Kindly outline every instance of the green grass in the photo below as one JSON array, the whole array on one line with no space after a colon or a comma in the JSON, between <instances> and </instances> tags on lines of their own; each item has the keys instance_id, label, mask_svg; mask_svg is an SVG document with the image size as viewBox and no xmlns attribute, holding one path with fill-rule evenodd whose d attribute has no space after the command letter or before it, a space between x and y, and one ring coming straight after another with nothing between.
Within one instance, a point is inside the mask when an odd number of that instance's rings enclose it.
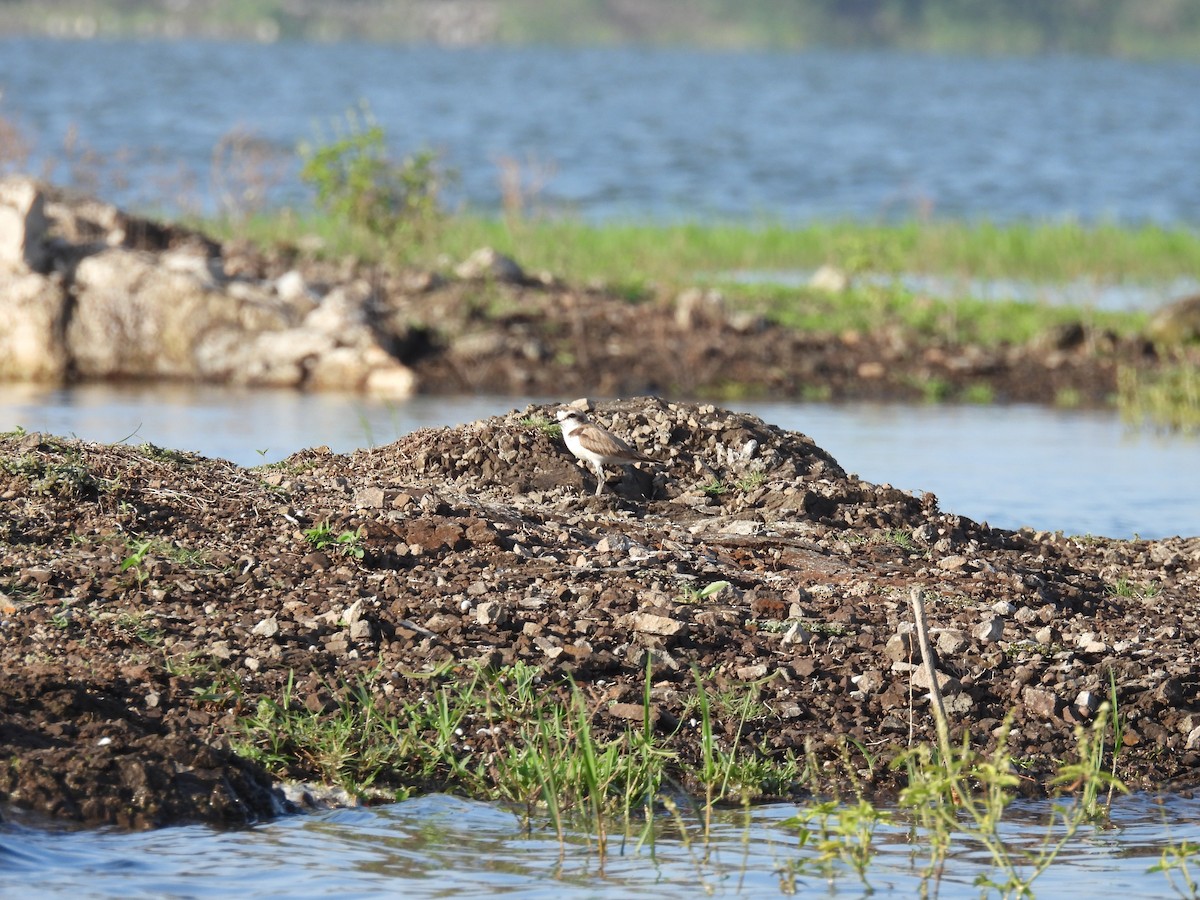
<instances>
[{"instance_id":1,"label":"green grass","mask_svg":"<svg viewBox=\"0 0 1200 900\"><path fill-rule=\"evenodd\" d=\"M576 685L523 662L492 671L478 666L405 676L426 679L430 690L420 700L384 701L377 688L385 673L377 669L340 686L327 686L335 701L317 712L306 708L289 680L278 699L263 698L241 722L234 749L281 775L339 784L358 796L392 799L420 792L449 790L523 808L530 826L550 828L565 845L568 829L589 835L588 851L604 860L611 832L634 836L622 852L652 848L656 826L665 811L685 834L681 809L694 818L701 842L709 840L719 805L793 793L798 786L814 787L815 759L775 759L742 743L766 709L757 692L761 682L714 687L713 678L694 673L695 691L684 717L694 720L695 755L687 764L651 719L651 662L648 654L642 720L603 735L595 725L597 708ZM1114 793L1126 790L1113 773L1123 734L1114 692L1087 727L1078 727L1076 754L1062 761L1050 785L1056 796L1042 824L1022 827L1043 834L1041 840L1011 843L1000 826L1018 792L1019 762L1009 754L1004 738L989 754L978 753L968 740L935 748L922 743L880 760L858 745L869 768L887 764L905 771L907 784L893 811L882 811L852 778L852 797L814 797L798 804L795 816L779 824L795 836L797 853L780 862L783 888L815 875L833 886L843 875L853 875L869 893L880 825L911 827L914 844L928 853L924 877L934 886L948 858L959 846L982 850L992 869L977 884L1004 896L1033 896L1032 886L1084 826L1104 821ZM1185 843L1166 852L1156 871L1184 880L1197 851ZM229 702L236 697L218 674L195 689L205 702ZM851 775L858 768L847 745L843 764Z\"/></svg>"},{"instance_id":2,"label":"green grass","mask_svg":"<svg viewBox=\"0 0 1200 900\"><path fill-rule=\"evenodd\" d=\"M679 284L740 270L798 271L830 263L850 272L941 274L980 279L1013 278L1055 283L1087 278L1106 283L1174 279L1182 272L1200 270L1200 234L1186 228L1091 226L1069 223L1014 224L919 222L879 225L843 222L794 226L776 222L654 224L615 222L594 224L568 218L506 220L465 213L446 220L435 246L388 247L389 258L433 266L442 254L457 261L484 244L512 256L531 272L544 269L572 280L643 284ZM206 223L228 237L235 231L266 243L295 242L310 234L320 238L330 257L350 253L369 259L379 256L378 246L346 232L334 218L284 212L253 217L237 224Z\"/></svg>"},{"instance_id":3,"label":"green grass","mask_svg":"<svg viewBox=\"0 0 1200 900\"><path fill-rule=\"evenodd\" d=\"M869 225L843 223L790 227L779 224L592 224L571 220L504 221L465 214L445 219L435 240L388 247L388 261L440 269L486 244L517 259L528 271L548 271L572 283L601 283L632 302L673 294L689 284L708 283L719 287L731 307L756 312L785 327L828 333L875 332L890 324L926 337L988 345L1024 342L1057 326L1079 323L1125 335L1143 332L1148 317L1141 312L1107 311L1014 300L972 298L969 294L946 300L922 296L887 278L904 274L932 274L957 279L1010 279L1063 284L1080 278L1102 283L1166 280L1200 268L1200 235L1184 230L1141 227L1054 225L925 224ZM316 235L326 256L379 259L380 247L328 218L283 213L249 220L237 228L263 244L300 243ZM835 295L803 286L741 282L729 276L739 271L803 272L828 263L853 274L867 272L885 281L853 282L849 290ZM228 226L216 226L224 237L233 233Z\"/></svg>"},{"instance_id":4,"label":"green grass","mask_svg":"<svg viewBox=\"0 0 1200 900\"><path fill-rule=\"evenodd\" d=\"M1155 372L1143 372L1131 367L1122 367L1118 372L1118 407L1124 420L1137 424L1144 423L1169 430L1192 432L1200 431L1200 369L1186 363L1170 366Z\"/></svg>"}]
</instances>

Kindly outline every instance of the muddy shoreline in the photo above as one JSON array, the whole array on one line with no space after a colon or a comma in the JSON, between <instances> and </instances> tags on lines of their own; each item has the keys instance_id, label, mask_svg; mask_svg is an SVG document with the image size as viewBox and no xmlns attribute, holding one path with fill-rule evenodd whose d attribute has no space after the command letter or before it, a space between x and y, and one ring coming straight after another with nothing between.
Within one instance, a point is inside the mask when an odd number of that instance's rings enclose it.
<instances>
[{"instance_id":1,"label":"muddy shoreline","mask_svg":"<svg viewBox=\"0 0 1200 900\"><path fill-rule=\"evenodd\" d=\"M609 493L592 498L594 482L539 419L555 407L533 408L455 428L422 430L385 447L338 456L318 447L258 470L149 446L97 445L32 433L0 438L0 760L0 800L6 815L36 815L57 822L144 828L186 822L238 825L287 812L277 777L313 780L303 765L272 774L229 749L239 720L294 682L293 702L315 711L337 709L337 685L365 678L385 709L428 700L438 681L477 665L542 667L545 692L565 692L568 675L587 699L597 734L614 737L642 720L647 654L652 668L651 716L684 771L697 763L694 670L731 689L758 685L754 718L717 721L717 740L772 759L792 751L828 764L829 784L797 787L834 789L850 746L884 759L934 735L911 628L909 590L923 587L954 732L988 746L1011 714L1010 749L1020 761L1023 788L1037 794L1115 685L1124 731L1115 770L1133 789L1188 789L1200 773L1200 660L1197 656L1200 537L1128 541L995 529L940 511L934 496L861 482L807 437L717 407L644 398L598 404L595 417L663 464L608 473ZM361 534L361 557L313 547L304 532L320 524ZM901 785L901 774L884 766L862 767L867 789L888 793ZM399 767L379 774L377 789L415 786ZM498 733L493 746L461 747L463 754L493 752L513 736ZM724 581L730 586L700 599L696 589Z\"/></svg>"}]
</instances>

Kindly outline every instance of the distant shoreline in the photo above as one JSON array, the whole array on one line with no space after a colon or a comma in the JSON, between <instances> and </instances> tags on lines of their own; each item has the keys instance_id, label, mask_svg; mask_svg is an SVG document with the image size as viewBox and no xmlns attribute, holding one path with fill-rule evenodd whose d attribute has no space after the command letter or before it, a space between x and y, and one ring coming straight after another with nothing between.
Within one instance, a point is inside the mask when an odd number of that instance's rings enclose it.
<instances>
[{"instance_id":1,"label":"distant shoreline","mask_svg":"<svg viewBox=\"0 0 1200 900\"><path fill-rule=\"evenodd\" d=\"M137 37L150 39L287 40L330 42L349 40L465 46L510 45L610 46L628 44L734 50L870 49L925 53L994 56L1078 55L1148 60L1200 60L1200 17L1165 4L1119 0L1096 9L1063 11L1056 5L1027 10L989 10L986 18L945 0L910 3L886 0L850 8L845 5L798 4L786 9L748 9L731 1L697 6L646 0L634 6L585 0L565 10L544 0L459 0L451 3L426 0L399 0L370 4L322 4L309 0L263 2L251 15L243 5L221 0L174 3L170 10L130 0L44 4L19 0L0 6L0 37L35 36L75 39Z\"/></svg>"}]
</instances>

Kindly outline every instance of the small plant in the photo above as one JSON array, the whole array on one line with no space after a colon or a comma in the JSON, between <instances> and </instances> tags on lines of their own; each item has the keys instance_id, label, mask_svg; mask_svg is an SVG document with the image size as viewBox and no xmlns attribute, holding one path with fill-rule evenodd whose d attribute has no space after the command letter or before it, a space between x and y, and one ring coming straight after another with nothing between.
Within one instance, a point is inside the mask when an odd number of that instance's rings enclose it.
<instances>
[{"instance_id":1,"label":"small plant","mask_svg":"<svg viewBox=\"0 0 1200 900\"><path fill-rule=\"evenodd\" d=\"M876 829L882 824L890 824L893 818L862 797L852 806L833 801L821 802L808 807L781 824L797 831L799 848L815 851L814 859L804 861L802 868L812 863L831 884L836 877L838 864L849 868L857 875L868 893L874 891L867 878L867 872L875 855L874 836Z\"/></svg>"},{"instance_id":2,"label":"small plant","mask_svg":"<svg viewBox=\"0 0 1200 900\"><path fill-rule=\"evenodd\" d=\"M738 489L744 493L749 493L761 486L765 483L766 477L765 473L759 469L755 469L741 477L735 484Z\"/></svg>"},{"instance_id":3,"label":"small plant","mask_svg":"<svg viewBox=\"0 0 1200 900\"><path fill-rule=\"evenodd\" d=\"M299 150L303 163L299 177L316 191L318 204L329 214L378 238L391 239L404 229L417 238L423 237L439 216L438 197L443 175L437 170L435 154L422 152L398 162L390 158L384 129L374 118L368 106L364 103L347 112L343 122L333 122L334 140L316 145L304 142Z\"/></svg>"},{"instance_id":4,"label":"small plant","mask_svg":"<svg viewBox=\"0 0 1200 900\"><path fill-rule=\"evenodd\" d=\"M718 477L714 476L710 481L701 486L702 492L709 496L716 497L723 495L728 491L728 486Z\"/></svg>"},{"instance_id":5,"label":"small plant","mask_svg":"<svg viewBox=\"0 0 1200 900\"><path fill-rule=\"evenodd\" d=\"M1129 598L1150 599L1158 595L1161 591L1161 585L1157 583L1140 584L1122 576L1107 586L1108 592L1115 596Z\"/></svg>"},{"instance_id":6,"label":"small plant","mask_svg":"<svg viewBox=\"0 0 1200 900\"><path fill-rule=\"evenodd\" d=\"M0 470L9 474L26 478L33 493L65 499L79 499L96 496L102 491L112 489L112 483L97 477L90 472L77 453L69 452L62 461L49 461L31 454L25 454L18 458L0 461Z\"/></svg>"},{"instance_id":7,"label":"small plant","mask_svg":"<svg viewBox=\"0 0 1200 900\"><path fill-rule=\"evenodd\" d=\"M150 442L144 442L138 446L139 451L146 457L153 460L178 464L190 463L194 461L185 453L175 450L160 447Z\"/></svg>"},{"instance_id":8,"label":"small plant","mask_svg":"<svg viewBox=\"0 0 1200 900\"><path fill-rule=\"evenodd\" d=\"M345 556L363 560L365 553L365 548L362 543L365 536L365 530L361 525L354 531L346 530L336 534L328 522L322 522L316 526L304 531L304 536L315 549L320 550L333 549Z\"/></svg>"},{"instance_id":9,"label":"small plant","mask_svg":"<svg viewBox=\"0 0 1200 900\"><path fill-rule=\"evenodd\" d=\"M1118 369L1118 405L1122 418L1136 424L1148 424L1165 429L1189 432L1200 431L1200 368L1184 363L1153 372L1143 372L1133 367L1123 366Z\"/></svg>"},{"instance_id":10,"label":"small plant","mask_svg":"<svg viewBox=\"0 0 1200 900\"><path fill-rule=\"evenodd\" d=\"M557 422L539 414L527 416L521 419L519 424L525 427L539 431L552 439L560 438L562 433L561 425Z\"/></svg>"},{"instance_id":11,"label":"small plant","mask_svg":"<svg viewBox=\"0 0 1200 900\"><path fill-rule=\"evenodd\" d=\"M972 383L962 391L961 398L964 402L979 405L989 405L995 402L995 390L990 384L984 383Z\"/></svg>"},{"instance_id":12,"label":"small plant","mask_svg":"<svg viewBox=\"0 0 1200 900\"><path fill-rule=\"evenodd\" d=\"M1185 840L1178 844L1171 843L1166 846L1161 854L1159 862L1149 868L1148 873L1163 873L1171 887L1178 895L1186 900L1196 900L1200 895L1200 888L1191 872L1191 868L1200 852L1200 845ZM1179 878L1178 884L1175 877Z\"/></svg>"},{"instance_id":13,"label":"small plant","mask_svg":"<svg viewBox=\"0 0 1200 900\"><path fill-rule=\"evenodd\" d=\"M65 630L69 628L72 622L72 616L70 607L68 601L64 599L59 608L50 618L50 623L61 630Z\"/></svg>"},{"instance_id":14,"label":"small plant","mask_svg":"<svg viewBox=\"0 0 1200 900\"><path fill-rule=\"evenodd\" d=\"M680 585L681 594L675 599L682 603L698 603L730 587L730 582L723 580L710 583L702 588L698 588L686 583Z\"/></svg>"}]
</instances>

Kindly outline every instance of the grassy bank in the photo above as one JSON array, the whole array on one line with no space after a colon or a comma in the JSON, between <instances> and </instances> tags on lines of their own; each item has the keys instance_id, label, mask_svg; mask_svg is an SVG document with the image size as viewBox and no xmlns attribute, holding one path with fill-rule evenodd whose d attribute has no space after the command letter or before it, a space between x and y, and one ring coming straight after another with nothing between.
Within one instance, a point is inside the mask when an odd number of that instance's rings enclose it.
<instances>
[{"instance_id":1,"label":"grassy bank","mask_svg":"<svg viewBox=\"0 0 1200 900\"><path fill-rule=\"evenodd\" d=\"M599 283L634 300L700 285L718 288L732 305L759 313L789 328L834 332L894 325L919 335L986 344L1021 343L1049 329L1078 322L1126 336L1142 332L1149 315L1141 311L1106 311L1088 307L972 296L981 284L1023 286L1031 293L1064 285L1080 288L1138 284L1164 287L1175 279L1200 271L1200 234L1185 229L1096 227L1074 224L906 223L891 225L836 223L791 227L780 224L599 224L570 220L508 220L463 214L442 219L431 238L382 241L326 217L274 214L238 223L206 223L225 237L243 236L265 245L311 245L316 236L320 255L440 269L487 245L516 259L528 272L547 272L574 284ZM847 277L847 290L830 292L808 286L810 272L829 265ZM942 277L954 296L936 297L905 285L904 275ZM740 276L778 273L779 280Z\"/></svg>"},{"instance_id":2,"label":"grassy bank","mask_svg":"<svg viewBox=\"0 0 1200 900\"><path fill-rule=\"evenodd\" d=\"M848 272L944 274L979 279L1005 278L1054 283L1084 280L1106 283L1165 280L1200 272L1200 233L1186 228L1088 226L1072 223L993 224L952 222L884 224L841 222L796 226L773 223L654 224L617 222L596 224L572 219L503 219L467 214L455 215L441 223L435 241L384 245L327 217L271 213L239 223L211 223L226 236L239 234L267 243L294 242L309 234L320 237L325 253L432 266L442 257L461 258L479 246L489 245L513 256L531 270L545 269L570 280L643 281L667 284L694 283L697 277L739 270L798 270L833 264Z\"/></svg>"}]
</instances>

